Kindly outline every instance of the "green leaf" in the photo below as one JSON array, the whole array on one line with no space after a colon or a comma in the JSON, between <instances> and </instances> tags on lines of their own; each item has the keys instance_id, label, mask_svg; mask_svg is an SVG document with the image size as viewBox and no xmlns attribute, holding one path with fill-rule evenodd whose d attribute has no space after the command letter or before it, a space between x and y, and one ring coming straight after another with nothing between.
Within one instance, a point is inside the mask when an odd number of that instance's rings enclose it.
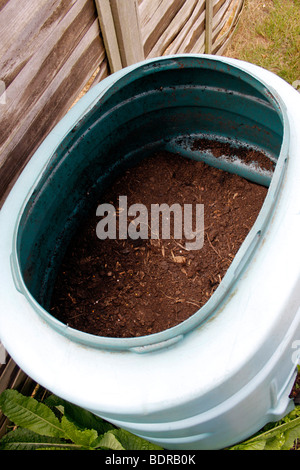
<instances>
[{"instance_id":1,"label":"green leaf","mask_svg":"<svg viewBox=\"0 0 300 470\"><path fill-rule=\"evenodd\" d=\"M264 450L281 450L284 445L286 441L284 433L282 433L278 432L270 438L269 438L265 441L265 445Z\"/></svg>"},{"instance_id":2,"label":"green leaf","mask_svg":"<svg viewBox=\"0 0 300 470\"><path fill-rule=\"evenodd\" d=\"M100 435L110 430L115 429L113 425L105 421L101 418L82 408L78 406L64 400L54 395L50 395L45 401L46 404L52 408L56 408L60 410L69 420L82 429L95 429L98 433Z\"/></svg>"},{"instance_id":3,"label":"green leaf","mask_svg":"<svg viewBox=\"0 0 300 470\"><path fill-rule=\"evenodd\" d=\"M116 430L112 431L115 436L116 436L118 440L126 450L162 450L162 448L155 444L151 443L146 440L131 433L130 432L123 429L114 429Z\"/></svg>"},{"instance_id":4,"label":"green leaf","mask_svg":"<svg viewBox=\"0 0 300 470\"><path fill-rule=\"evenodd\" d=\"M59 449L65 449L70 450L72 446L57 438L52 437L42 436L26 429L19 428L15 430L8 433L1 439L0 444L0 450L32 450L49 449L49 450L54 448Z\"/></svg>"},{"instance_id":5,"label":"green leaf","mask_svg":"<svg viewBox=\"0 0 300 470\"><path fill-rule=\"evenodd\" d=\"M63 416L61 421L62 427L65 433L65 439L68 439L80 446L87 448L91 448L92 443L98 438L98 434L96 430L92 430L88 429L84 430L80 430L75 424L71 422L64 416Z\"/></svg>"},{"instance_id":6,"label":"green leaf","mask_svg":"<svg viewBox=\"0 0 300 470\"><path fill-rule=\"evenodd\" d=\"M104 434L104 435L99 437L97 441L98 442L94 442L95 448L99 448L109 450L125 450L117 438L114 434L114 431L109 431Z\"/></svg>"},{"instance_id":7,"label":"green leaf","mask_svg":"<svg viewBox=\"0 0 300 470\"><path fill-rule=\"evenodd\" d=\"M58 419L50 409L50 408L31 397L26 397L15 390L5 390L0 396L0 407L2 411L14 424L23 428L26 428L40 435L52 437L64 437L64 432Z\"/></svg>"},{"instance_id":8,"label":"green leaf","mask_svg":"<svg viewBox=\"0 0 300 470\"><path fill-rule=\"evenodd\" d=\"M257 451L264 450L265 448L265 442L266 441L262 440L257 442L247 444L247 442L245 442L231 447L227 450L242 450L246 451L251 450Z\"/></svg>"}]
</instances>

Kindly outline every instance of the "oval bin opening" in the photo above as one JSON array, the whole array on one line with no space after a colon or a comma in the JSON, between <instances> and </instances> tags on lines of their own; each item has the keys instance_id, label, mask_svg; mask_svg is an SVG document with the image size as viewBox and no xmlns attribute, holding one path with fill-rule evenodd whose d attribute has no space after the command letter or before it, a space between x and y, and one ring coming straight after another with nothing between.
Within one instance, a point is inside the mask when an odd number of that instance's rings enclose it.
<instances>
[{"instance_id":1,"label":"oval bin opening","mask_svg":"<svg viewBox=\"0 0 300 470\"><path fill-rule=\"evenodd\" d=\"M214 313L226 299L241 273L246 266L259 243L261 233L267 227L279 190L285 162L279 159L283 140L283 120L280 105L267 86L239 68L215 60L211 58L181 56L145 63L124 74L98 98L93 105L60 142L28 198L20 218L16 238L15 264L19 284L26 283L25 294L48 323L76 340L101 346L110 345L117 347L142 346L152 341L144 337L132 338L127 342L118 338L105 339L67 328L48 313L55 279L67 247L86 212L90 210L96 200L126 168L134 165L157 151L166 150L190 158L202 161L270 188L261 213L230 267L218 289L205 305L186 321L168 330L155 334L156 341L172 340L202 322ZM236 147L250 146L264 153L270 161L276 163L276 174L236 159L217 158L213 154L195 148L194 141L200 138L224 142L232 141Z\"/></svg>"},{"instance_id":2,"label":"oval bin opening","mask_svg":"<svg viewBox=\"0 0 300 470\"><path fill-rule=\"evenodd\" d=\"M69 245L56 279L50 309L51 314L72 328L96 335L123 338L143 336L169 329L188 319L207 302L219 285L234 257L257 217L267 194L267 188L199 161L188 159L172 152L159 151L128 170L102 195L80 226ZM224 143L209 141L208 148L213 150L215 155L230 155L230 149L245 161L246 157L271 164L264 155L249 149L232 147ZM202 148L209 155L204 140L194 142L198 152ZM192 224L194 234L189 233Z\"/></svg>"}]
</instances>

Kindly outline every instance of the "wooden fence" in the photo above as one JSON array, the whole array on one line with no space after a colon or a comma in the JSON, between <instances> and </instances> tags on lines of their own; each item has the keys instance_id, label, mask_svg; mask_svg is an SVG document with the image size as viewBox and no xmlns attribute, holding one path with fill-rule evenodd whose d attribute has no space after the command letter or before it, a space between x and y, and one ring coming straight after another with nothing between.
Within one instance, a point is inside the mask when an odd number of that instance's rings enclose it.
<instances>
[{"instance_id":1,"label":"wooden fence","mask_svg":"<svg viewBox=\"0 0 300 470\"><path fill-rule=\"evenodd\" d=\"M206 53L221 54L225 48L240 15L244 1L240 0L131 0L127 1L117 0L95 0L98 11L105 44L112 72L145 58L169 54L186 53Z\"/></svg>"},{"instance_id":2,"label":"wooden fence","mask_svg":"<svg viewBox=\"0 0 300 470\"><path fill-rule=\"evenodd\" d=\"M31 156L54 126L64 115L92 77L95 83L120 68L146 58L162 55L191 52L198 53L222 53L241 12L244 0L21 0L0 0L0 192L0 208L18 176ZM0 393L7 388L17 388L28 394L35 385L18 367L3 349L0 342ZM5 419L0 413L0 437L5 431Z\"/></svg>"}]
</instances>

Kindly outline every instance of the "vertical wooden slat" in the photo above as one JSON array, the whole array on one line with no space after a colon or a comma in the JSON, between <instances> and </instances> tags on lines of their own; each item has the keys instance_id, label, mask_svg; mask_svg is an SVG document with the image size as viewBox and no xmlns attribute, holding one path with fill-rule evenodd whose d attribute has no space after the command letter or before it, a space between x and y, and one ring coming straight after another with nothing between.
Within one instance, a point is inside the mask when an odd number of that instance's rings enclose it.
<instances>
[{"instance_id":1,"label":"vertical wooden slat","mask_svg":"<svg viewBox=\"0 0 300 470\"><path fill-rule=\"evenodd\" d=\"M18 48L14 47L15 52L11 57L11 61L6 61L6 76L8 85L6 91L6 105L1 105L0 116L0 205L1 205L14 180L37 147L51 129L65 113L96 68L106 60L94 0L70 0L66 1L55 0L57 8L53 5L48 11L49 19L45 18L44 12L38 7L34 20L28 25L26 21L19 24ZM40 44L38 49L29 40L23 45L21 32L29 27ZM55 103L53 99L57 90L66 77L67 81L68 91L60 102ZM33 128L32 123L40 112L44 113L41 119L45 126L37 125ZM67 9L61 10L61 5L68 5ZM25 62L24 48L28 51ZM1 12L0 19L0 24L4 23ZM10 23L15 24L14 16ZM30 4L30 0L25 1Z\"/></svg>"},{"instance_id":2,"label":"vertical wooden slat","mask_svg":"<svg viewBox=\"0 0 300 470\"><path fill-rule=\"evenodd\" d=\"M110 0L95 0L96 5L99 19L101 31L102 33L106 51L108 58L110 67L110 71L113 73L117 71L122 68L121 56L120 55L118 42L115 29L114 21L112 13L110 4Z\"/></svg>"},{"instance_id":3,"label":"vertical wooden slat","mask_svg":"<svg viewBox=\"0 0 300 470\"><path fill-rule=\"evenodd\" d=\"M181 53L189 53L193 52L200 53L204 52L205 21L205 5L197 0L192 5L191 2L186 2L182 9L179 11L178 15L182 14L181 22L183 20L182 26L176 36L169 48L168 53L172 54L180 52ZM185 6L189 3L193 7L187 16L185 12Z\"/></svg>"},{"instance_id":4,"label":"vertical wooden slat","mask_svg":"<svg viewBox=\"0 0 300 470\"><path fill-rule=\"evenodd\" d=\"M191 11L193 11L195 0L144 0L144 3L139 7L142 36L144 51L146 57L152 57L163 54L172 41L182 29Z\"/></svg>"},{"instance_id":5,"label":"vertical wooden slat","mask_svg":"<svg viewBox=\"0 0 300 470\"><path fill-rule=\"evenodd\" d=\"M241 13L244 6L245 0L238 0L234 1L228 1L226 6L226 10L222 12L221 18L218 11L214 16L213 23L215 24L213 27L213 42L212 53L221 55L223 53L231 39L236 28L238 24Z\"/></svg>"},{"instance_id":6,"label":"vertical wooden slat","mask_svg":"<svg viewBox=\"0 0 300 470\"><path fill-rule=\"evenodd\" d=\"M144 59L144 52L142 42L138 6L137 0L112 0L110 1L116 32L123 67L136 63Z\"/></svg>"},{"instance_id":7,"label":"vertical wooden slat","mask_svg":"<svg viewBox=\"0 0 300 470\"><path fill-rule=\"evenodd\" d=\"M5 97L0 96L0 139L1 143L0 162L0 208L18 175L34 151L53 127L65 114L95 70L99 69L99 80L107 75L107 62L100 31L94 0L14 0L0 0L0 94L5 90ZM7 388L16 389L25 394L30 394L36 384L14 361L3 348L0 342L0 393ZM7 431L7 421L0 409L0 437Z\"/></svg>"},{"instance_id":8,"label":"vertical wooden slat","mask_svg":"<svg viewBox=\"0 0 300 470\"><path fill-rule=\"evenodd\" d=\"M210 54L212 50L212 34L213 14L213 0L206 0L206 4L205 29L205 53Z\"/></svg>"},{"instance_id":9,"label":"vertical wooden slat","mask_svg":"<svg viewBox=\"0 0 300 470\"><path fill-rule=\"evenodd\" d=\"M6 363L7 353L2 344L1 339L0 340L0 377L1 375L1 371L3 367ZM1 389L1 385L0 383L0 387Z\"/></svg>"}]
</instances>

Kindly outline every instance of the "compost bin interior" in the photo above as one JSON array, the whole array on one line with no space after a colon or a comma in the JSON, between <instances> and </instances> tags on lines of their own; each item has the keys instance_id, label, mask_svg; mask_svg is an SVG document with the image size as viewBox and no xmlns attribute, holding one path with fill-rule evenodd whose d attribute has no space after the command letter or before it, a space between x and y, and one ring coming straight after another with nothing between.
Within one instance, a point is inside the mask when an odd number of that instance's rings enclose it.
<instances>
[{"instance_id":1,"label":"compost bin interior","mask_svg":"<svg viewBox=\"0 0 300 470\"><path fill-rule=\"evenodd\" d=\"M126 337L149 335L169 328L200 312L202 307L212 297L256 219L265 200L282 144L283 130L279 106L264 85L237 68L215 61L186 57L147 64L132 71L112 85L60 143L28 199L21 217L17 237L17 251L22 275L30 294L40 305L54 317L78 330L101 336ZM102 202L112 202L117 205L117 197L128 195L128 204L141 203L146 205L157 203L204 204L205 224L204 246L200 251L183 250L184 240L99 240L96 236L96 206Z\"/></svg>"},{"instance_id":2,"label":"compost bin interior","mask_svg":"<svg viewBox=\"0 0 300 470\"><path fill-rule=\"evenodd\" d=\"M205 232L203 248L194 250L186 250L187 240L174 238L174 220L171 220L171 239L163 239L160 229L159 239L150 239L151 217L149 217L149 238L132 240L109 239L101 240L96 236L96 227L99 219L96 215L96 207L76 233L67 251L57 278L50 311L57 318L71 327L92 334L115 337L130 337L148 335L170 328L185 320L205 304L220 283L231 262L257 217L267 193L267 188L248 181L241 177L207 165L202 162L193 161L174 154L160 152L145 160L135 168L126 171L100 199L99 203L111 203L118 209L118 197L126 194L128 206L138 203L147 206L147 212L151 215L151 204L187 204L192 204L194 217L196 213L196 204L204 204ZM249 151L244 153L264 162L263 155ZM135 220L130 216L128 223Z\"/></svg>"}]
</instances>

